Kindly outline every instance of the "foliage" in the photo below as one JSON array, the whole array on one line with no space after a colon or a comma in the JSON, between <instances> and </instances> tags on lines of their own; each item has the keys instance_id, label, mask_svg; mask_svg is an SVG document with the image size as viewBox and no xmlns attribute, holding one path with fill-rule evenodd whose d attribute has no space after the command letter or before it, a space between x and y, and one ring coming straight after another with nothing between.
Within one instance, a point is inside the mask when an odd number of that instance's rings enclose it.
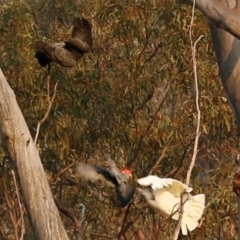
<instances>
[{"instance_id":1,"label":"foliage","mask_svg":"<svg viewBox=\"0 0 240 240\"><path fill-rule=\"evenodd\" d=\"M119 165L127 165L131 167L136 177L146 175L161 155L163 149L167 148L166 155L153 173L162 176L171 176L184 181L192 155L196 115L192 63L188 32L192 9L172 2L140 1L118 1L114 0L104 1L50 1L42 0L38 1L4 3L0 9L0 30L1 34L0 45L1 67L15 93L32 135L35 136L37 124L47 111L49 95L52 96L55 83L59 81L56 97L47 121L41 126L38 141L41 157L51 185L55 185L60 179L52 177L57 169L69 166L76 159L82 159L104 166L103 158L98 154L99 148L107 146ZM232 161L238 148L235 123L218 78L218 72L206 23L201 15L197 12L194 27L194 40L203 33L206 37L198 44L197 57L201 115L201 132L198 161L194 170L192 181L196 193L204 191L207 196L207 207L202 225L199 229L195 230L188 239L206 239L209 235L216 239L220 234L230 236L234 239L235 231L229 232L229 228L235 229L236 211L235 198L229 185L234 171ZM34 45L36 40L59 41L68 37L71 32L71 22L74 17L83 15L92 21L94 46L92 53L85 56L76 68L68 69L52 64L50 74L49 90L48 94L48 74L46 68L41 68L34 57ZM89 196L85 188L65 187L60 198L76 211L80 201L87 205L87 218L86 239L101 239L105 236L115 236L117 224L122 224L122 218L112 204L107 204ZM137 239L140 230L151 239L170 239L176 223L171 221L163 230L158 228L163 221L155 212L147 208L143 208L144 214L139 214L139 210L132 205L127 221L135 220L126 233L127 239ZM7 187L13 196L14 188L9 177L1 185ZM0 210L3 219L10 224L10 219L4 207ZM67 230L72 234L72 226L68 219L63 217ZM0 201L4 205L3 186L0 190ZM9 224L7 236L11 240L12 230ZM60 193L58 189L53 188L53 192L57 197ZM142 208L142 201L136 200L138 208Z\"/></svg>"}]
</instances>

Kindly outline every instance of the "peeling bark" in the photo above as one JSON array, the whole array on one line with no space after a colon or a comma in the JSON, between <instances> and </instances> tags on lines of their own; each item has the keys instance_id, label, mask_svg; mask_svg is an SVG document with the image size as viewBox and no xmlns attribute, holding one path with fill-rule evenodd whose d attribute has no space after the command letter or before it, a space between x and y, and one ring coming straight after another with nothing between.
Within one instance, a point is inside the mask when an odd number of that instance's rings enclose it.
<instances>
[{"instance_id":1,"label":"peeling bark","mask_svg":"<svg viewBox=\"0 0 240 240\"><path fill-rule=\"evenodd\" d=\"M20 182L21 192L23 196L25 206L27 210L33 229L36 239L47 240L45 239L58 240L64 240L68 238L55 203L44 171L41 162L38 151L34 143L20 109L15 98L14 93L8 84L0 68L0 133L2 148L3 146L5 152L11 159L13 163Z\"/></svg>"}]
</instances>

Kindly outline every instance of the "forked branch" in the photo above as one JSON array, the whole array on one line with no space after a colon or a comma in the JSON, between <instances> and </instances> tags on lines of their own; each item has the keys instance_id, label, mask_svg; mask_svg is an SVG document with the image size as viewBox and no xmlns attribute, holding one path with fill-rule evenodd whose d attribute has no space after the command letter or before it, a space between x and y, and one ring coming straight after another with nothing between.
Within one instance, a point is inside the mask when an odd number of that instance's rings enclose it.
<instances>
[{"instance_id":1,"label":"forked branch","mask_svg":"<svg viewBox=\"0 0 240 240\"><path fill-rule=\"evenodd\" d=\"M41 125L46 121L48 117L54 101L57 91L57 87L59 82L56 83L54 88L54 92L52 98L50 98L49 93L50 92L49 87L49 77L48 80L48 106L47 111L46 111L44 116L38 123L36 133L34 140L35 145L37 142L38 137Z\"/></svg>"}]
</instances>

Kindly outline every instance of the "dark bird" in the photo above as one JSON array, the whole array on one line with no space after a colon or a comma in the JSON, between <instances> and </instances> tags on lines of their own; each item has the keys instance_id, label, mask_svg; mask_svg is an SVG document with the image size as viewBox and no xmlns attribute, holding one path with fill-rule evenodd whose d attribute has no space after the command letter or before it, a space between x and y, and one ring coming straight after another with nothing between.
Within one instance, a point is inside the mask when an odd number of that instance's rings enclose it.
<instances>
[{"instance_id":1,"label":"dark bird","mask_svg":"<svg viewBox=\"0 0 240 240\"><path fill-rule=\"evenodd\" d=\"M92 38L91 25L86 19L82 17L83 18L75 18L73 22L74 27L73 28L72 37L67 40L67 41L59 43L49 43L41 41L36 41L36 49L35 58L37 58L40 65L43 67L47 65L52 61L55 62L64 67L72 67L76 65L78 61L83 55L91 50L92 46Z\"/></svg>"},{"instance_id":2,"label":"dark bird","mask_svg":"<svg viewBox=\"0 0 240 240\"><path fill-rule=\"evenodd\" d=\"M80 162L78 162L76 166L75 171L76 176L83 180L87 181L96 182L100 181L101 182L105 182L108 186L115 187L116 193L116 202L118 207L124 207L129 204L129 203L133 197L135 190L135 186L129 182L129 177L132 177L131 173L132 172L128 169L124 167L120 171L116 164L109 156L105 154L105 156L109 164L110 168L110 170L94 165L87 164Z\"/></svg>"}]
</instances>

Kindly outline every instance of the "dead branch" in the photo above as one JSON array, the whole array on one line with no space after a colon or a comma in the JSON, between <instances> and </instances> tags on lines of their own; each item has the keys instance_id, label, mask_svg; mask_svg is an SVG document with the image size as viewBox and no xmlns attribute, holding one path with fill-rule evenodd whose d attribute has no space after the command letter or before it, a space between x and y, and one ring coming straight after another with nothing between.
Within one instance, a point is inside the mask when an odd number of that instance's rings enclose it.
<instances>
[{"instance_id":1,"label":"dead branch","mask_svg":"<svg viewBox=\"0 0 240 240\"><path fill-rule=\"evenodd\" d=\"M196 160L198 149L198 143L200 135L200 124L201 114L199 106L199 100L198 79L197 75L196 54L196 46L197 44L203 36L201 35L193 45L192 35L192 31L194 19L195 7L195 0L193 1L192 12L192 13L190 25L189 34L192 52L193 69L194 73L195 90L196 94L195 98L197 114L197 123L195 135L194 149L190 165L187 172L186 183L189 186L191 174ZM183 215L183 205L186 201L187 200L186 195L188 194L182 194L181 197L181 201L179 209L179 215L178 224L176 228L174 233L173 240L177 240L178 238L181 226L181 223Z\"/></svg>"},{"instance_id":2,"label":"dead branch","mask_svg":"<svg viewBox=\"0 0 240 240\"><path fill-rule=\"evenodd\" d=\"M156 118L157 115L165 101L168 95L170 89L170 85L168 85L165 90L164 95L157 109L154 114L154 115L148 125L145 131L138 141L137 147L136 147L132 157L129 164L131 169L135 169L135 167L137 163L137 158L138 152L139 152L144 138L147 134L151 127L153 123Z\"/></svg>"},{"instance_id":3,"label":"dead branch","mask_svg":"<svg viewBox=\"0 0 240 240\"><path fill-rule=\"evenodd\" d=\"M167 152L168 148L169 147L165 146L160 157L158 159L152 168L149 170L148 175L151 175L159 165L165 156L166 154L166 150Z\"/></svg>"},{"instance_id":4,"label":"dead branch","mask_svg":"<svg viewBox=\"0 0 240 240\"><path fill-rule=\"evenodd\" d=\"M189 185L190 181L191 174L196 160L198 149L198 143L200 135L200 125L201 113L199 105L199 99L198 80L197 73L196 54L196 46L197 44L203 36L202 34L199 38L198 38L194 44L193 45L192 36L192 29L194 17L195 5L193 5L192 11L192 15L190 27L190 31L189 32L191 45L192 53L193 68L194 74L194 78L196 95L195 102L196 100L197 119L196 133L195 138L193 154L191 162L187 173L186 184Z\"/></svg>"},{"instance_id":5,"label":"dead branch","mask_svg":"<svg viewBox=\"0 0 240 240\"><path fill-rule=\"evenodd\" d=\"M48 105L47 111L45 113L43 118L38 122L37 127L36 133L35 135L34 142L36 145L38 137L41 125L46 121L48 117L52 107L57 91L57 87L59 82L58 80L56 84L55 83L54 92L52 98L50 98L50 94L49 85L50 78L48 77L47 81L48 87L48 93L47 97Z\"/></svg>"},{"instance_id":6,"label":"dead branch","mask_svg":"<svg viewBox=\"0 0 240 240\"><path fill-rule=\"evenodd\" d=\"M179 209L178 208L179 213L179 217L177 226L174 232L173 239L173 240L177 240L178 238L181 227L182 217L183 219L183 211L184 213L183 206L185 201L186 203L187 198L186 200L186 194L184 193L182 194L181 195L181 199Z\"/></svg>"},{"instance_id":7,"label":"dead branch","mask_svg":"<svg viewBox=\"0 0 240 240\"><path fill-rule=\"evenodd\" d=\"M123 219L121 228L118 234L118 239L121 239L121 237L123 234L124 236L128 228L126 228L126 223L128 215L130 211L130 208L132 204L131 202L127 207L123 213L124 216Z\"/></svg>"}]
</instances>

